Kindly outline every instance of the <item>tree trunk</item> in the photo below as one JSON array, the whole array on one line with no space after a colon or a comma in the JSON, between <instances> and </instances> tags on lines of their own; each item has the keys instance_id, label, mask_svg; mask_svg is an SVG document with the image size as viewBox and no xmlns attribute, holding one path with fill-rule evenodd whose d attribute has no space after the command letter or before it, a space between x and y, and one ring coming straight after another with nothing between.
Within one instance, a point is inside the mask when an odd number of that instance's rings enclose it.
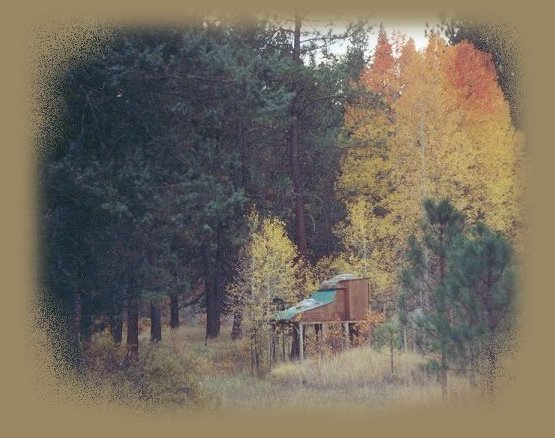
<instances>
[{"instance_id":1,"label":"tree trunk","mask_svg":"<svg viewBox=\"0 0 555 438\"><path fill-rule=\"evenodd\" d=\"M176 294L172 294L171 296L170 294L170 328L179 328L180 324L179 315L179 304L178 297Z\"/></svg>"},{"instance_id":2,"label":"tree trunk","mask_svg":"<svg viewBox=\"0 0 555 438\"><path fill-rule=\"evenodd\" d=\"M485 388L487 397L493 397L495 393L495 389L497 366L497 355L495 341L495 337L491 334L486 349L486 361L485 372L486 382Z\"/></svg>"},{"instance_id":3,"label":"tree trunk","mask_svg":"<svg viewBox=\"0 0 555 438\"><path fill-rule=\"evenodd\" d=\"M472 388L473 387L477 387L477 385L476 372L478 363L477 356L475 352L476 351L471 351L469 363L469 382Z\"/></svg>"},{"instance_id":4,"label":"tree trunk","mask_svg":"<svg viewBox=\"0 0 555 438\"><path fill-rule=\"evenodd\" d=\"M492 270L488 267L486 282L486 308L489 336L487 340L486 353L486 389L488 397L493 397L495 390L495 384L497 368L497 354L496 333L497 323L494 308L494 304L492 292L494 283Z\"/></svg>"},{"instance_id":5,"label":"tree trunk","mask_svg":"<svg viewBox=\"0 0 555 438\"><path fill-rule=\"evenodd\" d=\"M290 109L291 123L290 127L289 146L290 176L291 176L294 200L295 228L295 242L301 257L306 258L308 250L307 245L305 217L304 192L299 157L300 143L299 120L299 112L297 106L297 94L299 90L298 78L300 74L300 70L296 72L294 90L295 96ZM299 15L295 15L295 19L293 59L299 70L302 62L300 55L301 19Z\"/></svg>"},{"instance_id":6,"label":"tree trunk","mask_svg":"<svg viewBox=\"0 0 555 438\"><path fill-rule=\"evenodd\" d=\"M223 231L219 225L218 227L216 236L217 242L216 261L215 269L216 307L216 323L217 331L216 336L219 336L221 324L221 316L223 308L225 292L224 273L224 267L225 259L224 250L225 248L223 240Z\"/></svg>"},{"instance_id":7,"label":"tree trunk","mask_svg":"<svg viewBox=\"0 0 555 438\"><path fill-rule=\"evenodd\" d=\"M75 345L78 350L79 348L81 337L81 293L82 292L78 291L73 294L72 299L72 331L71 329L72 337L72 341Z\"/></svg>"},{"instance_id":8,"label":"tree trunk","mask_svg":"<svg viewBox=\"0 0 555 438\"><path fill-rule=\"evenodd\" d=\"M68 361L74 368L76 370L80 372L82 369L82 365L83 361L81 343L81 312L82 306L81 297L81 293L79 290L72 294L70 306L71 314L68 316L72 319L68 320L67 343L67 349L64 349L67 354Z\"/></svg>"},{"instance_id":9,"label":"tree trunk","mask_svg":"<svg viewBox=\"0 0 555 438\"><path fill-rule=\"evenodd\" d=\"M250 340L251 362L251 366L252 374L254 375L258 375L258 356L257 352L256 333L252 331L250 336Z\"/></svg>"},{"instance_id":10,"label":"tree trunk","mask_svg":"<svg viewBox=\"0 0 555 438\"><path fill-rule=\"evenodd\" d=\"M389 346L390 352L390 366L391 376L395 375L394 374L394 355L393 340L393 336L391 333L390 338Z\"/></svg>"},{"instance_id":11,"label":"tree trunk","mask_svg":"<svg viewBox=\"0 0 555 438\"><path fill-rule=\"evenodd\" d=\"M231 336L232 340L236 340L240 338L241 338L242 332L242 316L240 312L235 312L234 315L232 329Z\"/></svg>"},{"instance_id":12,"label":"tree trunk","mask_svg":"<svg viewBox=\"0 0 555 438\"><path fill-rule=\"evenodd\" d=\"M447 333L445 333L446 327L448 323L448 317L446 305L445 288L446 264L446 260L444 240L444 232L442 228L439 237L439 245L440 249L439 262L439 278L441 290L437 306L438 306L439 319L442 323L440 329L440 336L441 360L440 379L443 399L447 399L447 372L448 368L447 359Z\"/></svg>"},{"instance_id":13,"label":"tree trunk","mask_svg":"<svg viewBox=\"0 0 555 438\"><path fill-rule=\"evenodd\" d=\"M216 288L211 284L207 288L207 296L206 300L207 304L207 313L206 334L206 338L216 338L219 334L219 317L217 307L217 303ZM207 280L211 283L214 282L211 280Z\"/></svg>"},{"instance_id":14,"label":"tree trunk","mask_svg":"<svg viewBox=\"0 0 555 438\"><path fill-rule=\"evenodd\" d=\"M441 388L442 392L442 398L445 400L447 397L447 361L446 354L444 349L442 349L441 358L440 379Z\"/></svg>"},{"instance_id":15,"label":"tree trunk","mask_svg":"<svg viewBox=\"0 0 555 438\"><path fill-rule=\"evenodd\" d=\"M299 334L295 328L293 326L292 335L292 342L290 354L290 359L292 360L296 360L300 359L300 341Z\"/></svg>"},{"instance_id":16,"label":"tree trunk","mask_svg":"<svg viewBox=\"0 0 555 438\"><path fill-rule=\"evenodd\" d=\"M216 231L216 249L214 257L212 258L209 250L209 246L205 244L205 258L209 261L206 265L208 269L207 277L206 279L208 284L207 291L207 317L206 338L215 338L219 336L220 332L220 323L224 297L223 270L224 257L223 232L219 224Z\"/></svg>"},{"instance_id":17,"label":"tree trunk","mask_svg":"<svg viewBox=\"0 0 555 438\"><path fill-rule=\"evenodd\" d=\"M87 349L90 345L92 341L92 319L90 298L85 295L80 294L80 335L80 344L82 349Z\"/></svg>"},{"instance_id":18,"label":"tree trunk","mask_svg":"<svg viewBox=\"0 0 555 438\"><path fill-rule=\"evenodd\" d=\"M210 249L210 242L206 241L204 244L204 259L206 288L206 339L217 337L219 333L218 320L219 319L218 310L216 303L217 299L217 295L215 265Z\"/></svg>"},{"instance_id":19,"label":"tree trunk","mask_svg":"<svg viewBox=\"0 0 555 438\"><path fill-rule=\"evenodd\" d=\"M162 340L161 322L160 311L159 307L156 304L152 303L150 305L151 333L151 342L161 342Z\"/></svg>"},{"instance_id":20,"label":"tree trunk","mask_svg":"<svg viewBox=\"0 0 555 438\"><path fill-rule=\"evenodd\" d=\"M113 313L110 319L110 330L113 341L117 344L121 344L123 331L123 304L121 300L118 300L114 306Z\"/></svg>"},{"instance_id":21,"label":"tree trunk","mask_svg":"<svg viewBox=\"0 0 555 438\"><path fill-rule=\"evenodd\" d=\"M137 298L133 297L128 299L127 340L127 359L135 362L138 358L139 337L138 316L138 303Z\"/></svg>"},{"instance_id":22,"label":"tree trunk","mask_svg":"<svg viewBox=\"0 0 555 438\"><path fill-rule=\"evenodd\" d=\"M121 344L123 333L123 316L121 312L113 316L111 323L111 330L112 340L117 344Z\"/></svg>"}]
</instances>

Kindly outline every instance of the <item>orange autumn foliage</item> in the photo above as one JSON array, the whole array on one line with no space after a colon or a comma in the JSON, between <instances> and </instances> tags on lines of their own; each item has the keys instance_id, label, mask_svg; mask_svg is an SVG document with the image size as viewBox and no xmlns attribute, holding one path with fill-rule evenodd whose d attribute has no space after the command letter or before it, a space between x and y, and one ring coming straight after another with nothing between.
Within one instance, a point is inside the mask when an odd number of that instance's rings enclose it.
<instances>
[{"instance_id":1,"label":"orange autumn foliage","mask_svg":"<svg viewBox=\"0 0 555 438\"><path fill-rule=\"evenodd\" d=\"M471 223L482 221L492 228L505 233L519 249L522 232L522 200L523 136L512 126L508 104L500 88L490 56L466 41L452 46L437 35L431 35L424 51L417 51L413 41L397 37L391 44L381 28L373 62L361 75L359 85L380 98L377 103L371 99L348 107L345 118L345 149L337 188L347 210L347 218L336 227L336 233L343 243L345 252L340 259L350 270L368 276L375 293L391 295L397 290L395 268L401 264L408 235L417 234L423 199L448 197Z\"/></svg>"},{"instance_id":2,"label":"orange autumn foliage","mask_svg":"<svg viewBox=\"0 0 555 438\"><path fill-rule=\"evenodd\" d=\"M472 111L487 112L496 110L503 101L503 97L497 81L497 76L491 55L477 50L474 45L466 41L464 41L453 47L453 54L446 66L446 70L447 76L457 92L461 104L469 107Z\"/></svg>"}]
</instances>

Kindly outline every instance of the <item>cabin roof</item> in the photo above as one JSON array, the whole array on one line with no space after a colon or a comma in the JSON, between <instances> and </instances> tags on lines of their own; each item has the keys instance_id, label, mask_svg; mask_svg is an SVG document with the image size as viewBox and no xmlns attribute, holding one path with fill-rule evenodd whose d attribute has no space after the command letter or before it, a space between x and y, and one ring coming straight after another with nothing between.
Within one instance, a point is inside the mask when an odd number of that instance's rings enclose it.
<instances>
[{"instance_id":1,"label":"cabin roof","mask_svg":"<svg viewBox=\"0 0 555 438\"><path fill-rule=\"evenodd\" d=\"M312 293L310 297L300 302L294 306L274 313L272 320L286 321L290 320L297 315L305 311L320 307L333 302L336 294L336 289L331 290L319 290Z\"/></svg>"}]
</instances>

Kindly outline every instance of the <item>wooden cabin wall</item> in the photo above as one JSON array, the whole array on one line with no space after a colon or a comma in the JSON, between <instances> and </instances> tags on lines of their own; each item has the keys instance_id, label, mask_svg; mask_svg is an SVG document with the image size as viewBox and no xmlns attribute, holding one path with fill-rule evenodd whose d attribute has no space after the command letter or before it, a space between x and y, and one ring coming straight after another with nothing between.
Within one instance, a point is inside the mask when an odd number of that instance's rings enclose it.
<instances>
[{"instance_id":1,"label":"wooden cabin wall","mask_svg":"<svg viewBox=\"0 0 555 438\"><path fill-rule=\"evenodd\" d=\"M349 280L341 282L341 286L345 287L348 301L348 320L355 321L364 319L369 308L369 285L368 280L364 279L358 280Z\"/></svg>"},{"instance_id":2,"label":"wooden cabin wall","mask_svg":"<svg viewBox=\"0 0 555 438\"><path fill-rule=\"evenodd\" d=\"M347 321L359 321L364 319L369 309L369 284L367 279L358 279L354 280L345 280L338 283L335 297L333 302L302 313L299 321L304 323L334 321L334 320Z\"/></svg>"},{"instance_id":3,"label":"wooden cabin wall","mask_svg":"<svg viewBox=\"0 0 555 438\"><path fill-rule=\"evenodd\" d=\"M334 301L332 303L303 312L300 321L303 322L310 322L333 321L337 319L343 320L348 316L347 307L348 301L345 289L337 289Z\"/></svg>"}]
</instances>

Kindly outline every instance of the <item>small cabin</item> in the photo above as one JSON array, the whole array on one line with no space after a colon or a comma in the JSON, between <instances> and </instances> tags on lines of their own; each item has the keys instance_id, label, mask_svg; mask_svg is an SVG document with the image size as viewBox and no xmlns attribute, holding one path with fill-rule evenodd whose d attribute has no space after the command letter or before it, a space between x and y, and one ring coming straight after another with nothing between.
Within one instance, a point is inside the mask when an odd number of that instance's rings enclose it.
<instances>
[{"instance_id":1,"label":"small cabin","mask_svg":"<svg viewBox=\"0 0 555 438\"><path fill-rule=\"evenodd\" d=\"M312 293L310 297L289 308L276 312L271 320L311 323L333 322L338 320L342 322L355 322L363 320L369 309L369 283L367 278L357 278L349 274L341 274L321 283L320 289Z\"/></svg>"},{"instance_id":2,"label":"small cabin","mask_svg":"<svg viewBox=\"0 0 555 438\"><path fill-rule=\"evenodd\" d=\"M341 274L321 283L319 290L312 293L309 298L303 300L291 307L275 312L270 320L273 327L287 325L293 327L298 336L294 341L294 345L298 345L298 357L303 358L304 333L307 325L314 326L316 333L323 330L326 324L342 323L347 341L354 328L354 324L364 319L370 309L369 305L370 291L368 278L358 278L351 274ZM297 354L292 351L292 356Z\"/></svg>"}]
</instances>

